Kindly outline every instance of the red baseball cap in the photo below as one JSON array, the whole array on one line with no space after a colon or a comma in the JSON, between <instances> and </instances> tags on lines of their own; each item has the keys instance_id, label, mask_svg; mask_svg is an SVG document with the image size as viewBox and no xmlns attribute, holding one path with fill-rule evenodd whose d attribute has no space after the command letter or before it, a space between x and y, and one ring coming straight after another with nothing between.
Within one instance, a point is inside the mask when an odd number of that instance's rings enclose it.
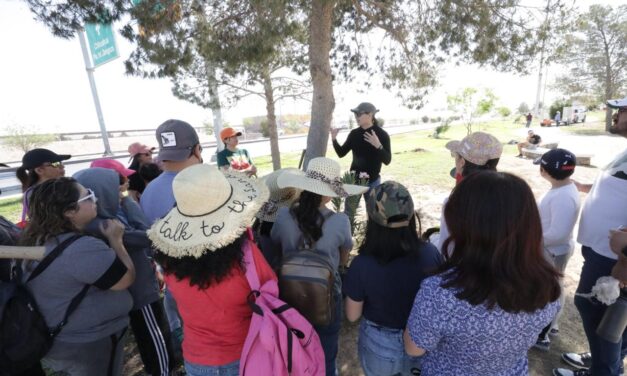
<instances>
[{"instance_id":1,"label":"red baseball cap","mask_svg":"<svg viewBox=\"0 0 627 376\"><path fill-rule=\"evenodd\" d=\"M97 167L109 169L113 170L126 177L127 177L135 173L136 171L127 168L122 165L119 161L111 159L100 159L92 161L90 167Z\"/></svg>"}]
</instances>

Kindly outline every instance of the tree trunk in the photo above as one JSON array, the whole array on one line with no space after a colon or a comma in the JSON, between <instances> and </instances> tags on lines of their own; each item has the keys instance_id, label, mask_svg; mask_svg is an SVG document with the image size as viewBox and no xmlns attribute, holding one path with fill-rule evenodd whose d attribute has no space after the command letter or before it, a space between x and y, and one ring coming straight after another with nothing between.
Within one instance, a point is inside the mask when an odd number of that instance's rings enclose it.
<instances>
[{"instance_id":1,"label":"tree trunk","mask_svg":"<svg viewBox=\"0 0 627 376\"><path fill-rule=\"evenodd\" d=\"M209 64L205 63L207 78L207 83L210 100L210 109L212 110L214 135L216 140L216 148L218 152L224 149L224 145L219 135L223 127L221 108L221 105L219 97L215 68Z\"/></svg>"},{"instance_id":2,"label":"tree trunk","mask_svg":"<svg viewBox=\"0 0 627 376\"><path fill-rule=\"evenodd\" d=\"M262 78L266 102L267 118L272 160L273 170L277 170L281 168L280 154L278 138L277 125L275 111L275 105L273 89L271 78L269 71L266 67L262 73Z\"/></svg>"},{"instance_id":3,"label":"tree trunk","mask_svg":"<svg viewBox=\"0 0 627 376\"><path fill-rule=\"evenodd\" d=\"M611 67L608 60L606 63L605 92L605 102L611 98L613 94L612 82L611 73ZM606 105L605 124L605 130L609 132L610 128L612 124L612 109ZM609 54L608 59L609 61Z\"/></svg>"},{"instance_id":4,"label":"tree trunk","mask_svg":"<svg viewBox=\"0 0 627 376\"><path fill-rule=\"evenodd\" d=\"M307 148L303 168L306 168L310 159L326 155L330 126L335 105L333 91L332 74L330 62L332 23L335 1L329 0L312 0L311 5L311 12L309 20L309 53L310 71L313 87L311 121L307 139Z\"/></svg>"}]
</instances>

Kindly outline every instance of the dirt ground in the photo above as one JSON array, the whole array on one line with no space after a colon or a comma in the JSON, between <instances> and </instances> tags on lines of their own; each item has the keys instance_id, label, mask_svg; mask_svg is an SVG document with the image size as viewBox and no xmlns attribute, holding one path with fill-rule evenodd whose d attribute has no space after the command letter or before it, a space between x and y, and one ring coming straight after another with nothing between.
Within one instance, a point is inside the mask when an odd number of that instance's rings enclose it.
<instances>
[{"instance_id":1,"label":"dirt ground","mask_svg":"<svg viewBox=\"0 0 627 376\"><path fill-rule=\"evenodd\" d=\"M565 283L566 303L560 323L560 334L552 339L550 351L544 352L533 349L529 350L530 375L535 376L551 375L551 370L555 367L566 367L560 358L562 352L580 352L587 351L587 343L578 313L573 304L573 299L583 261L580 245L577 245L573 256L570 260L565 275ZM543 136L545 140L551 137L559 138L560 146L576 153L594 154L591 167L578 166L573 178L584 183L592 183L598 172L597 166L604 166L617 154L627 146L625 140L617 137L601 136L567 136L556 131L553 135L550 130L544 130ZM449 192L448 188L442 189L403 182L408 186L417 205L423 213L423 229L439 225L439 220L442 202ZM352 324L344 320L340 336L338 367L341 376L363 376L357 357L357 347L358 323ZM532 160L516 158L512 155L503 155L499 165L499 171L508 171L524 178L529 184L538 199L549 189L548 183L539 176L538 166L532 164ZM125 368L125 375L143 375L139 358L132 343L128 345L129 355ZM382 174L385 180L395 178L385 174L385 169ZM582 204L586 198L586 194L581 194ZM451 160L451 166L443 167L449 169L454 165Z\"/></svg>"}]
</instances>

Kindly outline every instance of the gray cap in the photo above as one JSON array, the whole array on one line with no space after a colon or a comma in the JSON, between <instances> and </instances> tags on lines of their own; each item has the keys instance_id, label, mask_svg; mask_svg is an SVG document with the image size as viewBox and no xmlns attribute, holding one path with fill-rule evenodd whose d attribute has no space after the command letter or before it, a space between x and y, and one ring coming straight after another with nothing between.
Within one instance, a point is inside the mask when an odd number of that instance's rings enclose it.
<instances>
[{"instance_id":1,"label":"gray cap","mask_svg":"<svg viewBox=\"0 0 627 376\"><path fill-rule=\"evenodd\" d=\"M372 104L367 102L362 102L355 108L350 110L355 113L370 113L374 114L380 110L375 109L377 108Z\"/></svg>"},{"instance_id":2,"label":"gray cap","mask_svg":"<svg viewBox=\"0 0 627 376\"><path fill-rule=\"evenodd\" d=\"M191 152L195 145L199 144L199 140L198 135L193 127L189 124L180 120L171 119L166 121L157 128L156 132L156 136L159 146L159 153L158 158L162 161L181 161L185 160L190 156Z\"/></svg>"}]
</instances>

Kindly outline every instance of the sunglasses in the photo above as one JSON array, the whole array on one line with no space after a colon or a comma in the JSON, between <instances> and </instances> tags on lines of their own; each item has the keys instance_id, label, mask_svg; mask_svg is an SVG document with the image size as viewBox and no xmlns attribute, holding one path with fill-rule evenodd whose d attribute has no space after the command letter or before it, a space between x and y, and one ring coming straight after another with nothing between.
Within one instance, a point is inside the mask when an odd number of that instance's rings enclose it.
<instances>
[{"instance_id":1,"label":"sunglasses","mask_svg":"<svg viewBox=\"0 0 627 376\"><path fill-rule=\"evenodd\" d=\"M58 162L52 162L42 165L46 167L48 167L49 166L54 168L58 168L63 167L63 163L60 161L56 161Z\"/></svg>"},{"instance_id":2,"label":"sunglasses","mask_svg":"<svg viewBox=\"0 0 627 376\"><path fill-rule=\"evenodd\" d=\"M88 193L86 196L79 199L78 199L76 203L79 204L84 201L89 200L90 200L94 203L96 203L98 200L95 194L91 189L87 189L87 193Z\"/></svg>"}]
</instances>

